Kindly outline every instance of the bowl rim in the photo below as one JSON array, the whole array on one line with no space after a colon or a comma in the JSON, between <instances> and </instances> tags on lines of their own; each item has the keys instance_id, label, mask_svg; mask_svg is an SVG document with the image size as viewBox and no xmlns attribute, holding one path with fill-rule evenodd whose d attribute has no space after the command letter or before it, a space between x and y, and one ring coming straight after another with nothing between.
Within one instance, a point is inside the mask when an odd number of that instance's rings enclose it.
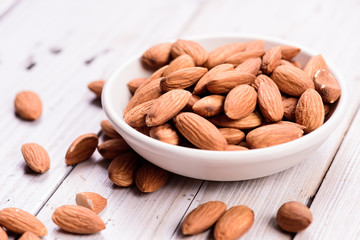
<instances>
[{"instance_id":1,"label":"bowl rim","mask_svg":"<svg viewBox=\"0 0 360 240\"><path fill-rule=\"evenodd\" d=\"M148 145L154 148L162 148L168 152L180 153L184 156L196 156L201 154L203 156L198 160L208 163L213 159L217 159L221 158L223 163L233 163L234 161L244 163L251 162L253 163L267 161L263 157L273 154L279 156L284 155L290 151L300 152L312 146L312 140L316 140L318 135L328 135L338 127L341 119L345 117L345 106L348 100L348 93L347 84L344 78L334 64L327 60L326 61L330 71L336 78L341 88L341 96L338 101L337 106L332 115L322 126L312 132L292 141L274 146L246 151L221 151L205 150L186 147L165 143L145 135L139 132L127 124L122 117L117 114L110 97L110 92L113 84L117 79L120 73L130 64L140 59L142 53L138 53L119 66L106 82L103 90L101 99L103 108L106 115L111 123L138 141ZM310 56L314 56L319 53L294 42L264 35L248 34L220 34L218 35L185 36L180 38L198 41L205 40L210 38L215 39L220 39L227 38L236 41L248 41L261 39L267 42L272 42L278 44L295 46L300 48L302 52Z\"/></svg>"}]
</instances>

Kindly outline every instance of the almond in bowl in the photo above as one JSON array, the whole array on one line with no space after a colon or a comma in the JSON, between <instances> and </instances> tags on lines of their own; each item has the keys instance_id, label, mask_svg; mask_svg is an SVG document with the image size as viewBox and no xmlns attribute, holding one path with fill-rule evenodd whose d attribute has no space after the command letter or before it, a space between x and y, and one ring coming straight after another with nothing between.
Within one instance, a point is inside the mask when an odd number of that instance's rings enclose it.
<instances>
[{"instance_id":1,"label":"almond in bowl","mask_svg":"<svg viewBox=\"0 0 360 240\"><path fill-rule=\"evenodd\" d=\"M255 178L281 171L298 163L314 151L336 128L344 114L347 91L342 77L332 65L326 62L322 56L297 45L280 40L261 37L224 36L226 37L209 37L177 40L170 49L153 46L141 56L137 56L120 67L107 82L104 89L102 99L105 112L114 127L131 147L146 159L167 170L189 177L212 180L238 180ZM160 141L167 138L152 138L137 131L138 127L147 128L150 133L164 126L170 127L172 136L179 139L178 146ZM225 137L223 128L230 128L244 132L245 136L238 145L228 143L230 130ZM144 80L133 93L134 89L127 89L127 83L140 78ZM149 67L158 67L153 72L142 66L149 63L149 59L153 59ZM325 106L332 110L325 117Z\"/></svg>"}]
</instances>

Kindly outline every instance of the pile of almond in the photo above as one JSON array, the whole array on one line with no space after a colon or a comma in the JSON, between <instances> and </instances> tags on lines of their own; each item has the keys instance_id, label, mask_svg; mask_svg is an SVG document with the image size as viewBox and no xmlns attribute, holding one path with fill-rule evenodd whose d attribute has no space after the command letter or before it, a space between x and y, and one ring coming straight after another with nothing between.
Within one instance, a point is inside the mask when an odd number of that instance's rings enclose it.
<instances>
[{"instance_id":1,"label":"pile of almond","mask_svg":"<svg viewBox=\"0 0 360 240\"><path fill-rule=\"evenodd\" d=\"M311 58L303 69L299 62L293 60L300 52L299 48L285 45L272 47L264 50L264 41L260 40L245 42L230 43L208 52L199 44L193 41L179 39L174 43L164 43L153 46L142 55L142 63L147 67L158 69L150 77L133 79L127 85L133 96L124 110L124 119L130 126L151 137L171 144L210 150L244 150L268 147L291 141L315 130L323 124L326 115L340 96L341 90L337 81L330 72L322 56L318 55Z\"/></svg>"}]
</instances>

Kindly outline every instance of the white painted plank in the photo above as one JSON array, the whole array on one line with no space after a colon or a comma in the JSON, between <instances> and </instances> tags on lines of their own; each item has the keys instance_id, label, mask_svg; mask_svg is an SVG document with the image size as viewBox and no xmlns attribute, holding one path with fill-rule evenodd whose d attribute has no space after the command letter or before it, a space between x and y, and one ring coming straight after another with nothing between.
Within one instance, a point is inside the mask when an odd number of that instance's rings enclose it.
<instances>
[{"instance_id":1,"label":"white painted plank","mask_svg":"<svg viewBox=\"0 0 360 240\"><path fill-rule=\"evenodd\" d=\"M360 235L360 211L359 207L360 203L360 194L359 187L360 177L359 173L360 169L360 115L360 111L358 111L353 123L346 136L342 145L337 154L311 206L314 221L307 230L296 235L295 239L354 239L358 239Z\"/></svg>"},{"instance_id":2,"label":"white painted plank","mask_svg":"<svg viewBox=\"0 0 360 240\"><path fill-rule=\"evenodd\" d=\"M20 0L1 0L0 3L0 19L6 15L11 9L15 7L16 4L20 2Z\"/></svg>"}]
</instances>

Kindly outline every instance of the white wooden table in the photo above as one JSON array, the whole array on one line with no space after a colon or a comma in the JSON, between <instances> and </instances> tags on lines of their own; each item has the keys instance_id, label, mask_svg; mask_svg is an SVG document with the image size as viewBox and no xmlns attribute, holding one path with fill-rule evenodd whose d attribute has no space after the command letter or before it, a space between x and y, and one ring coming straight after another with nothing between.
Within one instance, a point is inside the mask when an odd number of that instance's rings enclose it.
<instances>
[{"instance_id":1,"label":"white wooden table","mask_svg":"<svg viewBox=\"0 0 360 240\"><path fill-rule=\"evenodd\" d=\"M49 232L47 239L184 239L178 228L184 216L199 204L212 200L224 201L229 207L243 203L255 211L255 225L242 239L359 239L360 233L360 147L360 114L358 110L360 83L359 59L360 51L360 3L355 0L343 1L329 0L283 1L191 0L131 0L51 0L1 0L0 5L0 142L0 209L7 207L18 207L34 214L45 224ZM174 175L162 189L150 194L142 194L135 187L127 188L114 187L107 175L108 161L95 154L90 160L73 167L66 166L64 162L65 152L72 141L81 134L100 131L99 122L105 118L99 102L87 88L87 84L94 80L107 77L123 62L134 54L143 51L153 44L185 36L217 33L248 33L263 34L287 39L309 47L323 54L326 59L335 63L347 79L349 87L353 90L347 113L337 131L307 160L288 170L271 176L249 181L229 182L212 182L196 180ZM58 206L75 203L75 194L84 191L98 192L108 199L108 206L100 215L108 228L99 234L88 236L75 236L61 231L51 220L52 213ZM314 222L306 231L293 235L280 231L276 224L274 217L279 206L290 199L309 205L314 216ZM13 101L17 92L27 89L33 90L41 96L44 106L42 118L34 122L22 121L14 115ZM27 168L21 154L20 147L25 142L37 142L47 149L51 158L51 169L44 175L34 174ZM212 233L208 231L191 239L211 239Z\"/></svg>"}]
</instances>

